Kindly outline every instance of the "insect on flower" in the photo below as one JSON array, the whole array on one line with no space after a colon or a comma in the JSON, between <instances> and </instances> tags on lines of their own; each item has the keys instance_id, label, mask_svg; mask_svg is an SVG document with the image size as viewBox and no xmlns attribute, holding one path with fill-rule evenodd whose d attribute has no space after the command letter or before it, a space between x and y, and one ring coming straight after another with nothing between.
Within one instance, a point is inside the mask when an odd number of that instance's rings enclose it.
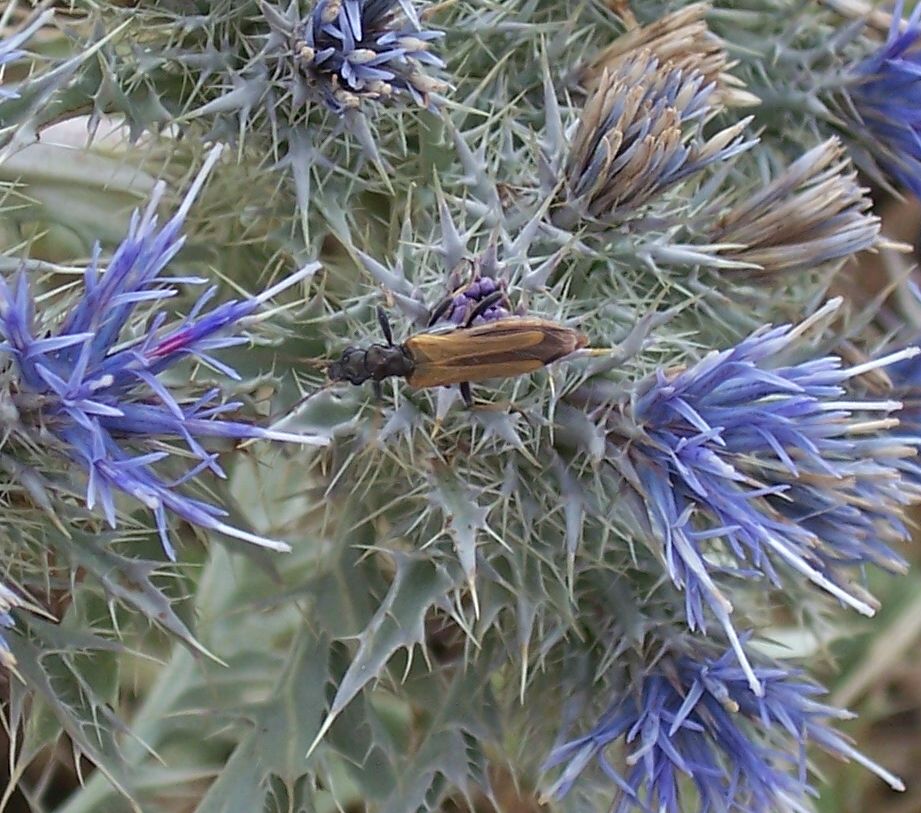
<instances>
[{"instance_id":1,"label":"insect on flower","mask_svg":"<svg viewBox=\"0 0 921 813\"><path fill-rule=\"evenodd\" d=\"M370 379L378 392L381 379L395 376L404 377L413 388L426 388L458 384L465 403L473 404L469 383L494 378L516 376L532 372L585 346L588 339L578 331L548 320L530 317L510 317L474 326L473 322L504 296L500 290L482 300L470 314L463 326L432 329L411 336L401 345L394 344L389 320L382 310L378 309L378 318L386 343L375 343L366 348L351 346L344 350L339 360L329 366L327 371L331 381L347 381L357 386ZM430 329L452 302L448 300L433 313L429 323Z\"/></svg>"}]
</instances>

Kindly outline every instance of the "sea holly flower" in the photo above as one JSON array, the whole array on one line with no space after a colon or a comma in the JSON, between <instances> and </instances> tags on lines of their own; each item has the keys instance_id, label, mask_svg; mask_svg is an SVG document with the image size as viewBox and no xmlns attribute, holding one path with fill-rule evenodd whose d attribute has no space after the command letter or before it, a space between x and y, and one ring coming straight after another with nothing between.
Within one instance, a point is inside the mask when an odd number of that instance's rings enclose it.
<instances>
[{"instance_id":1,"label":"sea holly flower","mask_svg":"<svg viewBox=\"0 0 921 813\"><path fill-rule=\"evenodd\" d=\"M498 274L498 266L494 247L490 247L485 254L469 259L449 274L448 295L433 307L430 319L431 324L448 323L458 326L477 325L509 317L515 312L507 292L508 284L506 279ZM491 273L484 274L485 269Z\"/></svg>"},{"instance_id":2,"label":"sea holly flower","mask_svg":"<svg viewBox=\"0 0 921 813\"><path fill-rule=\"evenodd\" d=\"M16 391L10 395L22 419L53 435L63 450L87 475L86 502L90 509L100 506L111 527L117 524L115 495L121 491L152 510L166 554L176 557L169 536L169 513L195 525L267 547L285 551L286 545L226 524L224 509L187 495L181 485L205 470L224 477L216 456L205 448L208 438L281 440L312 444L325 444L326 438L280 432L229 418L242 404L224 401L218 388L188 396L173 392L159 376L183 360L191 359L228 377L239 378L233 370L213 355L215 351L247 342L239 332L262 304L315 271L318 265L311 264L258 296L207 308L216 290L206 290L186 316L173 322L158 306L177 293L177 283L200 284L196 278L164 278L163 273L184 242L181 232L184 218L222 149L215 147L174 216L159 228L155 212L165 187L159 184L144 214L134 213L128 235L102 271L97 254L85 271L83 293L59 323L45 323L36 310L35 295L24 271L11 283L0 279L0 362L15 365ZM184 460L193 462L178 480L171 480L158 470L163 462ZM165 440L185 445L185 450L168 451ZM147 325L138 337L138 326Z\"/></svg>"},{"instance_id":3,"label":"sea holly flower","mask_svg":"<svg viewBox=\"0 0 921 813\"><path fill-rule=\"evenodd\" d=\"M619 63L613 72L605 72L585 104L575 134L569 142L545 144L546 175L557 189L558 200L550 215L554 225L568 230L580 223L602 225L628 217L671 187L717 162L727 160L752 146L757 140L746 140L743 134L750 119L742 120L705 139L701 129L717 109L714 84L697 70L685 70L663 62L647 51L641 51ZM548 130L558 135L564 131L559 121Z\"/></svg>"},{"instance_id":4,"label":"sea holly flower","mask_svg":"<svg viewBox=\"0 0 921 813\"><path fill-rule=\"evenodd\" d=\"M443 32L423 29L410 0L317 0L305 18L295 18L296 8L291 6L286 14L264 0L260 6L269 24L288 41L290 56L303 83L302 92L311 95L339 115L359 108L363 100L385 103L400 95L407 95L424 107L430 107L446 85L426 70L444 68L444 63L432 50L432 44L443 36Z\"/></svg>"},{"instance_id":5,"label":"sea holly flower","mask_svg":"<svg viewBox=\"0 0 921 813\"><path fill-rule=\"evenodd\" d=\"M469 323L476 325L525 313L522 306L513 304L509 291L510 264L526 269L519 281L521 287L540 288L535 280L545 277L560 261L557 255L542 261L539 268L531 269L526 254L527 246L511 240L505 247L510 258L508 262L497 238L490 239L484 247L470 246L472 235L460 230L443 199L439 201L440 223L430 240L424 241L421 248L401 245L397 256L388 266L359 249L354 249L368 274L393 297L398 308L419 328L451 324L462 326ZM411 278L406 275L407 265L418 272ZM433 271L431 275L419 274L420 268Z\"/></svg>"},{"instance_id":6,"label":"sea holly flower","mask_svg":"<svg viewBox=\"0 0 921 813\"><path fill-rule=\"evenodd\" d=\"M760 104L759 98L744 90L744 83L729 72L735 63L730 62L724 42L709 29L705 18L712 8L708 2L694 2L661 17L648 24L629 29L593 57L581 70L581 81L587 88L594 89L605 71L612 72L638 51L647 50L663 64L667 64L686 73L697 71L703 76L706 83L715 85L715 99L727 106L748 106Z\"/></svg>"},{"instance_id":7,"label":"sea holly flower","mask_svg":"<svg viewBox=\"0 0 921 813\"><path fill-rule=\"evenodd\" d=\"M768 273L813 268L830 261L839 260L875 246L879 236L879 218L871 214L872 204L866 189L861 187L838 139L833 137L811 149L781 172L769 183L745 197L728 211L716 218L708 234L721 259Z\"/></svg>"},{"instance_id":8,"label":"sea holly flower","mask_svg":"<svg viewBox=\"0 0 921 813\"><path fill-rule=\"evenodd\" d=\"M846 88L849 96L848 110L856 115L856 121L849 122L850 128L866 148L868 158L899 184L921 198L921 6L916 5L909 17L903 21L903 0L899 0L895 6L886 42L872 54L851 69Z\"/></svg>"},{"instance_id":9,"label":"sea holly flower","mask_svg":"<svg viewBox=\"0 0 921 813\"><path fill-rule=\"evenodd\" d=\"M816 699L825 691L798 671L778 662L760 661L753 668L763 692L754 694L731 649L716 657L703 654L666 654L621 691L591 730L554 748L545 765L545 770L563 766L557 781L547 790L548 797L567 794L593 760L618 790L613 810L622 813L633 810L673 813L696 809L725 813L736 810L766 813L809 810L808 798L817 794L808 781L807 747L815 746L837 757L859 763L887 782L894 790L904 790L903 782L861 754L832 726L853 716ZM624 751L615 763L608 754L608 747L618 743Z\"/></svg>"},{"instance_id":10,"label":"sea holly flower","mask_svg":"<svg viewBox=\"0 0 921 813\"><path fill-rule=\"evenodd\" d=\"M606 426L611 464L640 500L652 546L658 551L671 580L686 593L685 608L690 629L706 630L708 609L724 629L756 694L763 690L731 622L732 605L718 583L721 577L762 578L781 588L783 571L795 573L866 616L875 613L875 602L851 578L852 571L870 563L895 572L905 565L893 548L909 537L901 516L905 506L921 498L921 489L902 475L903 461L915 455L916 446L893 435L899 401L850 398L845 385L857 375L918 355L919 348L909 348L848 369L836 355L785 364L784 356L813 324L832 313L841 302L835 299L798 326L763 327L730 349L713 353L687 368L662 370L640 384L629 400L614 408L591 394L573 394L589 404L598 399L597 413Z\"/></svg>"}]
</instances>

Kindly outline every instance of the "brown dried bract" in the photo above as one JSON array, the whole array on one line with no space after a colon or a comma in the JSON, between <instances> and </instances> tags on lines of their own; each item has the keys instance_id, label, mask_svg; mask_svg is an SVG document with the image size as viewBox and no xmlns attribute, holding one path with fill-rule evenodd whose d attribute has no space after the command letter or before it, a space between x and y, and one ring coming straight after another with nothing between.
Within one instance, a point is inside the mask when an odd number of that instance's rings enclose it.
<instances>
[{"instance_id":1,"label":"brown dried bract","mask_svg":"<svg viewBox=\"0 0 921 813\"><path fill-rule=\"evenodd\" d=\"M614 71L627 59L642 50L649 50L662 64L668 63L684 71L697 71L716 86L716 101L727 106L752 106L761 103L758 98L744 89L743 83L729 72L735 63L730 62L721 39L709 30L705 18L710 8L708 3L700 2L689 5L645 26L631 28L625 19L629 30L600 52L581 72L581 80L586 89L593 90L598 86L605 71Z\"/></svg>"}]
</instances>

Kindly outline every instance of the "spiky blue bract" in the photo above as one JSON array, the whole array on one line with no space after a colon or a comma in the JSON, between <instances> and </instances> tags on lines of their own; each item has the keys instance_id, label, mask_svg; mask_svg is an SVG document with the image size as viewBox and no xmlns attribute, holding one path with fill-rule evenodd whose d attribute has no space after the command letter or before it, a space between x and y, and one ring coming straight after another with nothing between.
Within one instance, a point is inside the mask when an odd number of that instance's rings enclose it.
<instances>
[{"instance_id":1,"label":"spiky blue bract","mask_svg":"<svg viewBox=\"0 0 921 813\"><path fill-rule=\"evenodd\" d=\"M723 627L755 692L762 690L732 626L732 607L719 583L721 578L764 579L781 588L783 571L801 576L863 614L872 615L876 608L860 586L852 583L853 571L869 564L900 571L905 563L892 547L909 537L901 516L906 505L921 497L921 489L902 474L902 461L917 450L892 434L900 402L850 398L845 384L859 374L918 354L916 347L849 369L835 355L787 364L783 355L797 348L805 331L838 308L834 300L798 326L763 327L731 349L713 353L685 370L661 370L640 385L628 404L606 417L613 464L639 496L657 550L672 581L685 592L686 618L691 629L706 630L708 609Z\"/></svg>"},{"instance_id":2,"label":"spiky blue bract","mask_svg":"<svg viewBox=\"0 0 921 813\"><path fill-rule=\"evenodd\" d=\"M903 406L899 413L899 434L905 441L921 448L921 355L916 355L897 362L888 367L886 371L891 383L891 394L899 399ZM901 461L901 468L906 479L916 488L921 488L921 457L912 457ZM921 290L914 282L909 282L907 286L909 292L917 301L921 302ZM908 335L912 344L921 344L921 334L912 330ZM908 342L903 341L896 346L903 346Z\"/></svg>"},{"instance_id":3,"label":"spiky blue bract","mask_svg":"<svg viewBox=\"0 0 921 813\"><path fill-rule=\"evenodd\" d=\"M886 42L877 51L854 67L849 78L848 89L853 108L859 116L859 121L852 123L857 135L862 138L874 159L891 178L917 196L921 198L921 6L916 6L907 20L903 21L903 0L898 0L894 8L892 22Z\"/></svg>"},{"instance_id":4,"label":"spiky blue bract","mask_svg":"<svg viewBox=\"0 0 921 813\"><path fill-rule=\"evenodd\" d=\"M207 290L183 319L167 324L168 313L157 310L159 304L178 293L177 283L200 283L196 278L166 278L162 274L184 243L181 229L186 214L222 149L214 148L176 213L161 229L154 214L165 187L159 185L145 213L134 212L129 232L103 272L96 257L85 270L83 294L54 327L37 318L35 297L27 275L21 271L12 283L0 279L0 351L15 364L20 392L30 394L39 425L52 435L88 476L86 501L90 510L99 504L112 528L117 524L115 493L128 494L153 511L164 550L170 558L176 557L169 537L168 514L172 513L194 525L280 550L288 546L227 525L223 508L186 495L179 486L205 469L224 477L216 456L202 446L207 438L249 439L268 438L322 444L323 438L295 436L228 419L242 404L224 401L220 389L211 389L192 400L178 400L158 376L182 360L191 359L234 379L234 371L211 355L216 350L245 343L246 337L230 335L269 297L316 269L312 265L260 295L206 309L215 289ZM167 459L193 461L179 480L170 481L157 471L157 464ZM170 451L167 442L183 443L187 449ZM135 332L140 323L148 327L138 339Z\"/></svg>"},{"instance_id":5,"label":"spiky blue bract","mask_svg":"<svg viewBox=\"0 0 921 813\"><path fill-rule=\"evenodd\" d=\"M810 810L809 797L816 795L808 780L807 746L815 745L833 755L861 763L898 790L905 789L901 781L859 753L832 725L852 715L815 699L825 691L801 673L782 664L764 661L753 667L764 694L756 696L731 649L716 658L703 654L666 654L620 694L590 731L553 749L544 768L565 767L547 795L567 794L593 759L618 790L613 810L619 813L635 810L677 813L694 810L722 813L742 810L751 813ZM605 751L617 742L624 750L615 764Z\"/></svg>"},{"instance_id":6,"label":"spiky blue bract","mask_svg":"<svg viewBox=\"0 0 921 813\"><path fill-rule=\"evenodd\" d=\"M433 104L432 93L444 88L442 83L425 73L425 67L442 68L445 63L430 51L431 43L443 36L443 32L423 29L410 0L316 0L309 14L294 29L293 56L322 100L330 109L339 114L359 106L362 99L386 101L395 94L407 94L425 108Z\"/></svg>"},{"instance_id":7,"label":"spiky blue bract","mask_svg":"<svg viewBox=\"0 0 921 813\"><path fill-rule=\"evenodd\" d=\"M47 10L38 16L28 25L20 31L5 39L0 39L0 70L6 64L22 58L26 53L20 48L43 26L49 22L53 15L53 11ZM0 99L9 98L16 98L18 94L13 90L5 89L0 83Z\"/></svg>"}]
</instances>

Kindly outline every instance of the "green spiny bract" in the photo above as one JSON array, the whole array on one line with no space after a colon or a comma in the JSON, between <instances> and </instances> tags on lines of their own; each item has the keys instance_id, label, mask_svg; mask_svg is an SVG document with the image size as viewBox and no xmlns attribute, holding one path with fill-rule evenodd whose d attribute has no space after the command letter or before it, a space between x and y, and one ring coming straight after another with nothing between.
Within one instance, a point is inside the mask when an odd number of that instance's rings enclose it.
<instances>
[{"instance_id":1,"label":"green spiny bract","mask_svg":"<svg viewBox=\"0 0 921 813\"><path fill-rule=\"evenodd\" d=\"M849 90L833 78L880 47L872 27L847 26L833 7L758 0L745 10L523 0L499 3L348 0L154 3L75 2L73 17L42 18L30 36L44 50L7 61L20 98L0 100L1 267L0 424L0 662L11 668L10 728L24 727L21 767L63 733L98 769L59 811L116 809L452 811L515 795L564 811L655 804L672 813L695 803L768 810L809 805L804 745L858 761L898 788L900 781L850 746L832 725L844 717L770 640L794 639L812 660L853 621L834 596L871 615L877 605L857 573L869 565L901 569L902 510L916 495L915 430L899 428L883 365L912 359L911 337L878 302L821 303L854 253L886 247L848 139L834 140ZM532 373L476 384L470 409L455 388L419 390L388 380L379 397L323 375L346 346L382 342L376 309L388 313L397 343L424 330L447 296L441 331L495 291L494 317L534 316L578 328L591 346ZM130 209L169 181L162 217L171 217L212 141L231 143L196 203L182 204L187 244L160 243L149 212L138 267L168 259L170 280L123 290L109 305L139 308L120 337L96 338L67 317L100 282L94 268L116 265ZM125 494L94 514L100 427L157 469L157 494L110 465L107 475ZM248 344L181 344L216 313L244 329ZM224 401L194 402L204 392L235 403L225 439L205 452L192 408L220 423ZM291 546L283 556L232 541L227 528ZM124 350L140 356L137 387L119 390ZM75 118L97 139L55 148ZM97 369L72 348L100 344L114 357ZM249 442L261 438L330 440L325 449ZM172 435L140 423L155 407L170 415ZM182 346L188 364L165 370L150 361ZM213 306L196 305L198 278L215 285ZM17 329L31 302L37 315L26 343ZM189 507L226 510L218 526ZM900 268L891 285L907 296Z\"/></svg>"}]
</instances>

